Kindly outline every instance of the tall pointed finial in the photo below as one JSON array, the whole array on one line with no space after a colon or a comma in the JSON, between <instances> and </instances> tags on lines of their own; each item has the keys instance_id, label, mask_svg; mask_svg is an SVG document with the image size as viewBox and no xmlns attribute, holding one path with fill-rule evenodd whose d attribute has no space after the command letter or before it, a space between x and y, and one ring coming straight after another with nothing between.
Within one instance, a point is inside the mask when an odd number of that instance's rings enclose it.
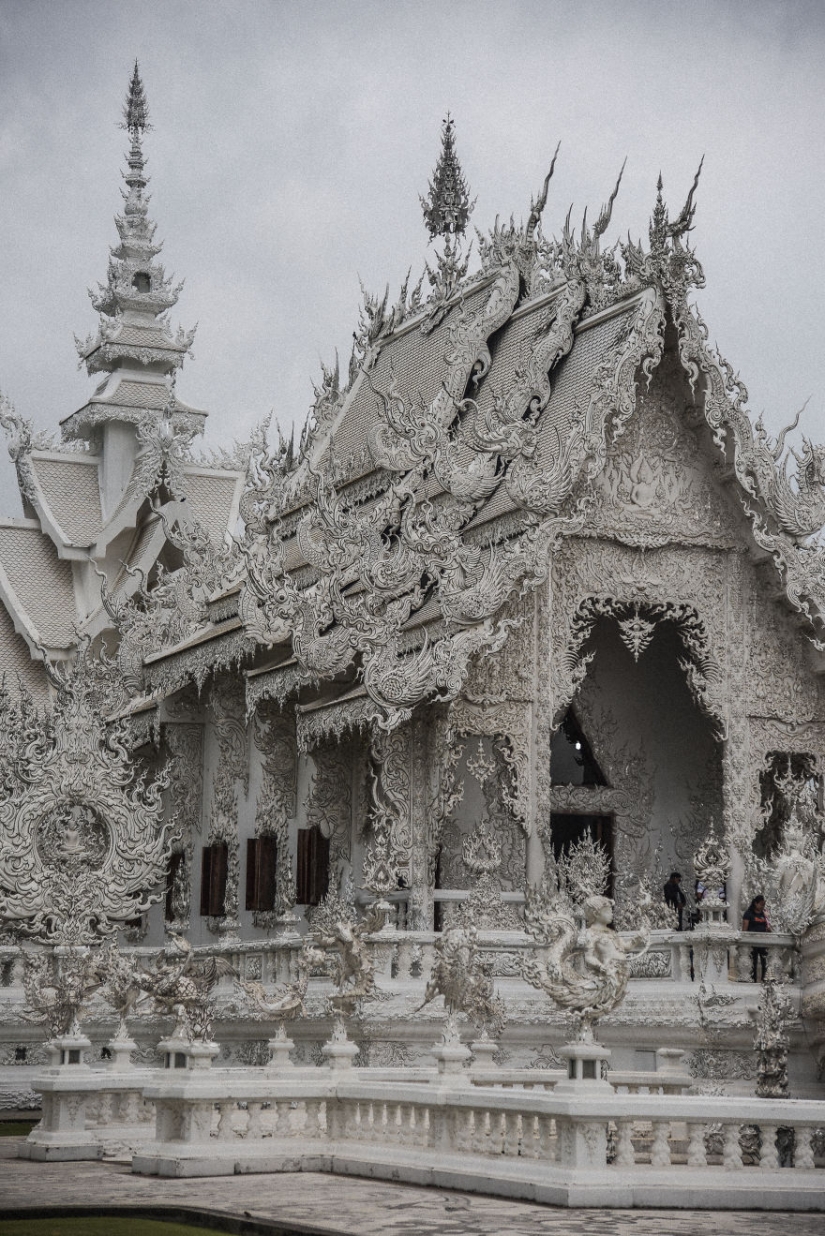
<instances>
[{"instance_id":1,"label":"tall pointed finial","mask_svg":"<svg viewBox=\"0 0 825 1236\"><path fill-rule=\"evenodd\" d=\"M553 156L550 167L544 181L542 189L536 200L531 200L531 209L526 230L527 240L532 239L540 222L544 210L546 206L550 181L553 175L561 143L559 140Z\"/></svg>"},{"instance_id":2,"label":"tall pointed finial","mask_svg":"<svg viewBox=\"0 0 825 1236\"><path fill-rule=\"evenodd\" d=\"M136 136L151 128L149 121L149 112L142 81L140 77L138 62L136 58L123 111L124 120L120 127L129 131L134 140Z\"/></svg>"},{"instance_id":3,"label":"tall pointed finial","mask_svg":"<svg viewBox=\"0 0 825 1236\"><path fill-rule=\"evenodd\" d=\"M663 200L663 178L660 170L657 181L657 195L649 227L649 237L652 251L662 249L665 244L667 221L667 209Z\"/></svg>"},{"instance_id":4,"label":"tall pointed finial","mask_svg":"<svg viewBox=\"0 0 825 1236\"><path fill-rule=\"evenodd\" d=\"M470 201L468 187L455 151L454 140L455 123L448 112L442 124L442 148L430 183L428 196L420 198L425 224L432 240L439 236L462 235L465 231L475 203Z\"/></svg>"}]
</instances>

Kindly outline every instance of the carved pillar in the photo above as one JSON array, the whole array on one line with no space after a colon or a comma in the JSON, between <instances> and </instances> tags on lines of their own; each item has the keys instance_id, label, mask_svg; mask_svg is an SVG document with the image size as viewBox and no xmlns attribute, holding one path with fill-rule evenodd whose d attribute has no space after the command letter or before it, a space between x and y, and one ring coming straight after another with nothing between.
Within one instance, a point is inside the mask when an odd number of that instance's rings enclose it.
<instances>
[{"instance_id":1,"label":"carved pillar","mask_svg":"<svg viewBox=\"0 0 825 1236\"><path fill-rule=\"evenodd\" d=\"M296 813L297 771L297 750L294 715L285 713L273 700L263 700L255 713L253 724L253 741L263 757L262 780L257 800L254 829L256 837L274 836L277 844L276 867L276 899L273 911L257 911L254 916L254 926L270 930L278 919L290 915L295 901L295 883L288 828Z\"/></svg>"},{"instance_id":2,"label":"carved pillar","mask_svg":"<svg viewBox=\"0 0 825 1236\"><path fill-rule=\"evenodd\" d=\"M528 885L536 885L540 882L544 869L545 838L549 840L550 830L551 750L552 730L555 707L552 691L551 659L553 654L551 613L554 600L554 576L551 568L544 588L535 595L533 620L535 655L531 658L532 688L531 720L532 774L530 781L530 816L532 827L527 843L526 880Z\"/></svg>"},{"instance_id":3,"label":"carved pillar","mask_svg":"<svg viewBox=\"0 0 825 1236\"><path fill-rule=\"evenodd\" d=\"M726 720L727 730L723 750L723 829L729 852L730 886L727 891L731 926L738 926L742 880L742 855L751 848L751 826L749 816L751 789L749 782L750 754L750 736L745 704L749 669L749 645L744 603L744 564L742 554L731 553L728 557L726 608L726 624L727 716Z\"/></svg>"},{"instance_id":4,"label":"carved pillar","mask_svg":"<svg viewBox=\"0 0 825 1236\"><path fill-rule=\"evenodd\" d=\"M432 879L429 852L430 813L437 792L436 783L438 770L435 737L437 732L432 715L430 711L416 713L412 721L412 753L411 814L411 843L409 877L410 892L407 916L408 930L430 930L433 919Z\"/></svg>"},{"instance_id":5,"label":"carved pillar","mask_svg":"<svg viewBox=\"0 0 825 1236\"><path fill-rule=\"evenodd\" d=\"M226 677L214 683L210 691L208 703L218 747L218 758L212 781L210 814L207 843L225 842L228 849L226 892L223 917L207 919L209 930L232 937L238 932L240 865L238 823L238 791L248 792L249 768L243 685L234 678Z\"/></svg>"},{"instance_id":6,"label":"carved pillar","mask_svg":"<svg viewBox=\"0 0 825 1236\"><path fill-rule=\"evenodd\" d=\"M172 724L166 723L161 728L162 742L167 753L170 782L166 797L169 804L170 813L176 812L182 837L172 851L182 856L173 865L173 881L169 896L170 919L165 919L165 929L184 934L189 928L196 838L200 835L203 792L203 725L194 723Z\"/></svg>"},{"instance_id":7,"label":"carved pillar","mask_svg":"<svg viewBox=\"0 0 825 1236\"><path fill-rule=\"evenodd\" d=\"M379 730L373 736L370 751L372 762L372 803L370 811L371 839L364 857L363 884L381 898L399 886L399 877L409 888L412 839L410 792L410 773L412 728L409 722L388 733Z\"/></svg>"}]
</instances>

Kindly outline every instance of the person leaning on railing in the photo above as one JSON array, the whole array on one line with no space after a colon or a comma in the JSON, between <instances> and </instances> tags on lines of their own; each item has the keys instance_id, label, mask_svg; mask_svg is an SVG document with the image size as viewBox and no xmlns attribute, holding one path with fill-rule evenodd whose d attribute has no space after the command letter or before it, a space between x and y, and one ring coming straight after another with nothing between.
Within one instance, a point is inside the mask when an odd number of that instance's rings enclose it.
<instances>
[{"instance_id":1,"label":"person leaning on railing","mask_svg":"<svg viewBox=\"0 0 825 1236\"><path fill-rule=\"evenodd\" d=\"M681 888L682 875L677 871L672 871L663 888L663 894L666 904L676 913L678 921L677 931L683 930L683 915L686 902L686 897Z\"/></svg>"},{"instance_id":2,"label":"person leaning on railing","mask_svg":"<svg viewBox=\"0 0 825 1236\"><path fill-rule=\"evenodd\" d=\"M756 895L743 915L742 926L742 932L757 932L766 933L771 931L766 911L766 905L764 896ZM768 949L755 947L752 950L752 981L757 983L757 965L761 962L761 980L765 978L767 966Z\"/></svg>"}]
</instances>

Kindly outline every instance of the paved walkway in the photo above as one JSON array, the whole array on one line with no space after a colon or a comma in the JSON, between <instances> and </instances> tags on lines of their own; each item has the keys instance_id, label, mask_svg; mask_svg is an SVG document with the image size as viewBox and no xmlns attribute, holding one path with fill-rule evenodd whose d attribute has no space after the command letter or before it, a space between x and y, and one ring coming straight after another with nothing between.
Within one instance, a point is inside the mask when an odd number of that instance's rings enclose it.
<instances>
[{"instance_id":1,"label":"paved walkway","mask_svg":"<svg viewBox=\"0 0 825 1236\"><path fill-rule=\"evenodd\" d=\"M171 1180L133 1176L126 1164L79 1163L49 1164L16 1160L16 1138L0 1140L0 1212L37 1207L72 1208L94 1206L172 1206L277 1223L281 1229L331 1236L673 1236L823 1236L823 1216L758 1212L565 1210L447 1191L311 1173Z\"/></svg>"}]
</instances>

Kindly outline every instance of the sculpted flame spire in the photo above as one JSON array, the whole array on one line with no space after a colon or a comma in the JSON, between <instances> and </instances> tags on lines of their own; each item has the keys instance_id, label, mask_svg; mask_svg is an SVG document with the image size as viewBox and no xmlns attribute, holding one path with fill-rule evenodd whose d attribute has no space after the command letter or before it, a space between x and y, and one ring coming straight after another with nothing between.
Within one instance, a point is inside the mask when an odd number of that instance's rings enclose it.
<instances>
[{"instance_id":1,"label":"sculpted flame spire","mask_svg":"<svg viewBox=\"0 0 825 1236\"><path fill-rule=\"evenodd\" d=\"M139 65L136 59L124 110L124 122L122 127L128 130L134 141L139 141L141 133L152 127L149 123L149 112L142 81L139 74Z\"/></svg>"},{"instance_id":2,"label":"sculpted flame spire","mask_svg":"<svg viewBox=\"0 0 825 1236\"><path fill-rule=\"evenodd\" d=\"M467 273L469 261L469 249L465 257L461 250L461 240L476 202L470 201L469 192L454 146L454 122L448 113L442 125L442 149L429 185L428 198L420 197L425 223L432 241L441 236L444 240L443 252L436 252L436 269L425 266L431 289L431 307L422 329L425 334L435 327L447 311L447 306L458 285Z\"/></svg>"},{"instance_id":3,"label":"sculpted flame spire","mask_svg":"<svg viewBox=\"0 0 825 1236\"><path fill-rule=\"evenodd\" d=\"M454 146L455 123L448 112L442 124L442 149L429 186L429 195L420 199L427 228L432 240L439 236L462 235L465 231L475 203L470 201L468 188Z\"/></svg>"}]
</instances>

